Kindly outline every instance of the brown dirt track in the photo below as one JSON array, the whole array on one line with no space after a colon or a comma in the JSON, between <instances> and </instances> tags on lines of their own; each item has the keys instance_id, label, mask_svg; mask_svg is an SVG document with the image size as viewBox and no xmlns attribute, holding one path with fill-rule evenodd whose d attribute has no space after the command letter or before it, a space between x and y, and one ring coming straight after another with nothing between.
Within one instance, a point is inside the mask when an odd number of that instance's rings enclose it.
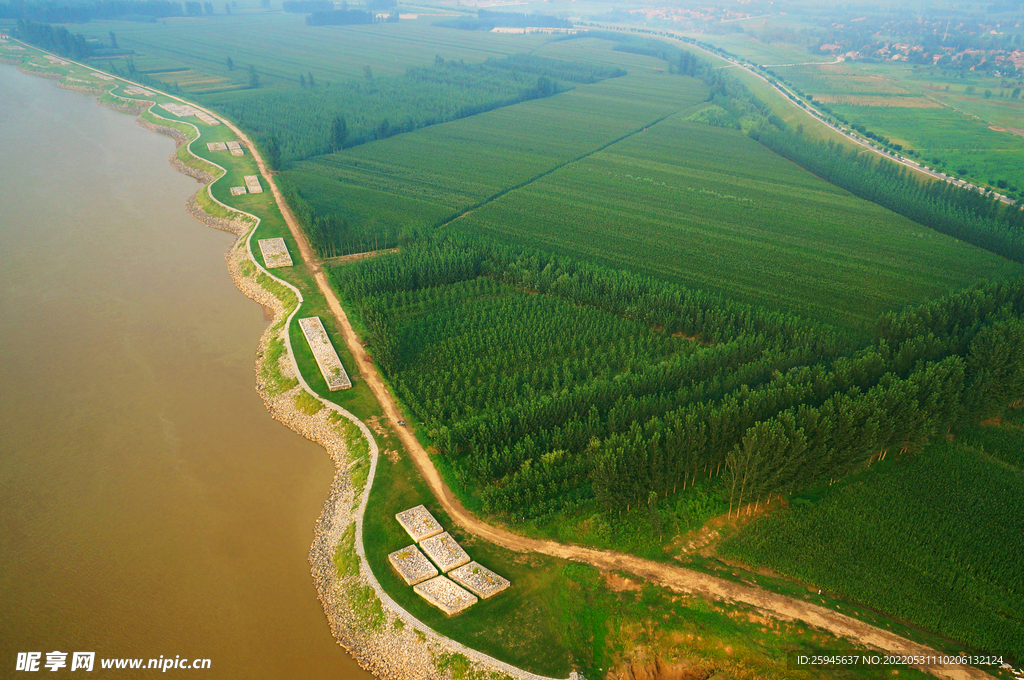
<instances>
[{"instance_id":1,"label":"brown dirt track","mask_svg":"<svg viewBox=\"0 0 1024 680\"><path fill-rule=\"evenodd\" d=\"M559 558L585 563L606 571L624 571L678 592L701 595L711 599L750 605L782 620L799 620L833 634L888 653L927 656L941 655L936 650L826 608L754 587L739 584L681 567L656 562L620 553L525 537L481 521L463 507L443 481L428 454L409 429L398 425L398 420L405 420L375 366L368 358L320 264L261 157L249 138L231 122L208 111L233 130L250 149L297 243L303 259L313 273L318 286L336 319L349 349L357 362L359 374L368 384L419 471L450 517L463 529L485 540L517 552L535 552ZM949 680L982 680L992 678L980 669L968 666L920 666L921 670Z\"/></svg>"}]
</instances>

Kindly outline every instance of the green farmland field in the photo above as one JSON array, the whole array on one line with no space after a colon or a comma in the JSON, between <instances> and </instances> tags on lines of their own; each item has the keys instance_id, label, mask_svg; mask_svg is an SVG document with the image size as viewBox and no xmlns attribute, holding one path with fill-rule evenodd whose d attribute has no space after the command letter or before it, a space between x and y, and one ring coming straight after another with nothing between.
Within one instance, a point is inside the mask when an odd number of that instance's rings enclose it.
<instances>
[{"instance_id":1,"label":"green farmland field","mask_svg":"<svg viewBox=\"0 0 1024 680\"><path fill-rule=\"evenodd\" d=\"M663 117L692 108L706 97L706 87L694 79L641 72L591 85L580 86L569 92L431 127L296 164L282 175L320 213L333 214L348 221L355 240L386 234L391 236L434 226L494 196L634 132Z\"/></svg>"},{"instance_id":2,"label":"green farmland field","mask_svg":"<svg viewBox=\"0 0 1024 680\"><path fill-rule=\"evenodd\" d=\"M756 521L722 548L726 555L791 576L842 598L849 598L990 653L1024 659L1024 584L1019 559L1020 536L1024 528L1019 504L1024 488L1022 468L997 460L998 454L1019 463L1018 451L1024 448L1024 430L1007 428L969 436L970 444L941 442L913 456L902 458L833 486L818 497L798 498L790 508Z\"/></svg>"},{"instance_id":3,"label":"green farmland field","mask_svg":"<svg viewBox=\"0 0 1024 680\"><path fill-rule=\"evenodd\" d=\"M916 70L911 66L866 64L827 65L783 67L774 69L779 75L850 121L919 153L928 164L981 185L997 186L999 179L1007 183L999 191L1017 196L1024 183L1024 138L1020 137L1024 124L1024 102L1008 98L1013 86L991 76L971 73L968 79L941 76L937 69Z\"/></svg>"},{"instance_id":4,"label":"green farmland field","mask_svg":"<svg viewBox=\"0 0 1024 680\"><path fill-rule=\"evenodd\" d=\"M687 122L677 115L643 132L506 195L454 222L452 228L494 237L506 243L526 244L656 275L692 287L716 291L736 299L775 306L847 327L866 327L881 313L983 279L1018 272L1019 266L934 232L826 183L734 131Z\"/></svg>"},{"instance_id":5,"label":"green farmland field","mask_svg":"<svg viewBox=\"0 0 1024 680\"><path fill-rule=\"evenodd\" d=\"M981 185L994 181L1003 180L1018 190L1024 186L1024 138L1002 131L991 130L987 125L950 108L897 108L893 107L832 105L833 110L854 122L861 122L871 130L920 153L929 161L941 160L943 169L952 174L962 175Z\"/></svg>"},{"instance_id":6,"label":"green farmland field","mask_svg":"<svg viewBox=\"0 0 1024 680\"><path fill-rule=\"evenodd\" d=\"M651 46L591 37L514 36L433 28L430 17L391 25L307 27L299 15L247 12L148 24L94 22L81 29L102 41L112 29L133 57L95 62L229 113L260 147L321 258L278 271L303 293L302 315L321 315L349 369L355 362L312 275L324 264L370 357L453 493L473 513L530 535L610 548L669 562L671 547L709 518L770 499L777 510L749 524L725 527L722 556L775 570L781 592L801 591L807 581L830 590L829 602L855 600L888 625L926 628L973 649L1020 655L1024 626L1019 552L1022 439L1019 413L1000 428L967 427L954 442L941 435L1022 397L1014 360L1024 348L1024 277L943 296L980 280L1020 276L1023 266L939 233L827 183L735 129L699 123L709 105L752 104L740 87L730 90L717 67L615 50ZM849 648L800 622L769 622L740 607L675 595L585 567L506 551L461 531L433 499L357 369L353 389L330 394L296 325L288 328L297 366L313 390L350 409L377 432L382 452L365 522L365 547L370 566L390 595L433 629L533 671L563 677L571 670L623 677L638 658L672 661L709 677L803 677L784 667L787 653ZM391 569L386 555L409 544L393 513L425 503L479 561L513 580L513 589L450 619L423 602ZM199 123L198 157L227 166L209 195L262 216L258 237L283 237L292 253L299 251L271 192L231 196L229 189L256 172L254 155L209 151L206 142L234 139L230 128ZM606 75L555 86L557 69L520 71L537 98L464 97L451 93L472 88L459 73L506 68L496 62L523 52L509 63L562 61L611 67ZM369 120L409 121L432 97L460 113L353 139ZM387 619L370 589L362 588L351 603L361 623L376 631ZM366 479L366 444L352 427L353 485ZM339 544L334 562L342 575L356 570L352 531ZM229 104L263 99L289 103L254 117ZM792 130L806 114L772 93L775 109ZM768 107L750 106L743 127L775 124ZM394 247L392 252L341 265L335 255ZM463 677L462 656L439 655L438 668ZM869 96L904 96L904 92L857 80ZM304 126L311 141L298 153L288 135ZM344 98L348 138L334 144ZM275 391L295 383L262 367ZM441 87L418 71L453 72ZM314 117L307 102L335 97ZM268 350L268 367L285 350L279 341ZM920 310L883 314L944 296ZM890 676L888 669L857 669L866 677ZM769 87L745 73L757 96ZM248 84L250 64L260 76L259 88Z\"/></svg>"},{"instance_id":7,"label":"green farmland field","mask_svg":"<svg viewBox=\"0 0 1024 680\"><path fill-rule=\"evenodd\" d=\"M337 82L349 78L362 78L368 65L376 76L400 75L409 67L430 65L436 56L473 63L534 49L552 39L548 36L514 36L442 29L431 26L432 17L391 24L307 27L302 14L250 13L192 18L169 18L160 23L97 21L71 28L106 43L109 31L115 31L120 47L134 51L133 60L139 71L164 71L152 75L169 84L176 81L186 92L198 94L227 87L248 85L248 66L254 65L261 77L261 87L299 88L299 75L312 72L317 82ZM185 83L200 78L200 74L211 79L212 83L187 87ZM96 59L96 66L105 67L110 59ZM113 63L123 70L125 59L113 59ZM228 56L236 65L233 71L227 67Z\"/></svg>"}]
</instances>

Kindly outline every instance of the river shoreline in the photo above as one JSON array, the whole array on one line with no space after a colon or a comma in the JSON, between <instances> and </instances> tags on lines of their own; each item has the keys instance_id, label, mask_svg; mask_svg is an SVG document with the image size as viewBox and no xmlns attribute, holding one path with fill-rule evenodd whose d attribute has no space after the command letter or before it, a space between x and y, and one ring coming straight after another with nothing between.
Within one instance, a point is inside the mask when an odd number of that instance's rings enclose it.
<instances>
[{"instance_id":1,"label":"river shoreline","mask_svg":"<svg viewBox=\"0 0 1024 680\"><path fill-rule=\"evenodd\" d=\"M286 302L258 282L259 274L247 246L254 225L213 216L203 209L194 194L186 200L185 209L196 220L208 227L232 233L238 237L224 256L228 271L236 287L242 294L273 311L273 318L258 343L254 368L257 392L271 416L296 433L324 447L336 467L331 489L316 524L309 559L314 584L334 638L365 670L384 680L421 680L446 676L436 668L435 655L443 650L433 649L409 627L395 627L395 618L388 617L378 630L368 630L367 622L358 620L352 595L371 585L360 570L357 576L341 580L334 563L335 551L347 529L355 523L359 491L352 485L350 471L354 462L337 423L330 422L333 411L324 407L313 417L296 408L295 397L303 391L301 384L276 394L268 375L276 375L286 380L296 380L293 361L286 352L271 366L271 344L285 341L287 309ZM203 192L218 178L186 165L172 152L167 161L174 169L203 183ZM141 127L172 137L179 148L190 140L177 129L153 123L139 116L135 119ZM128 113L142 113L136 106L126 105L121 111Z\"/></svg>"},{"instance_id":2,"label":"river shoreline","mask_svg":"<svg viewBox=\"0 0 1024 680\"><path fill-rule=\"evenodd\" d=\"M362 549L362 517L377 460L377 447L366 425L351 414L314 394L322 406L312 416L297 407L296 397L303 392L313 394L298 373L287 332L288 321L299 306L287 290L292 287L261 268L251 252L251 240L260 220L217 201L208 190L224 173L215 176L184 163L174 151L167 160L175 170L200 181L211 199L241 219L229 220L207 213L197 199L198 192L186 199L185 211L203 225L238 236L223 258L237 290L273 312L273 319L258 342L255 364L256 389L271 416L296 433L324 447L334 463L335 473L331 488L314 529L314 536L308 557L312 579L335 641L364 669L383 680L461 680L467 676L529 680L548 680L465 647L430 629L394 603L371 574ZM108 108L135 115L138 125L173 138L178 148L197 140L202 133L191 139L177 129L149 121L142 116L154 104L107 94L119 101L95 100ZM353 455L345 436L353 434L358 438L365 436L371 448L363 458ZM371 466L363 487L354 485L352 471L361 464ZM352 558L356 569L343 574L335 562L336 556ZM355 535L347 555L339 555L339 547L350 533ZM289 389L279 392L274 387L282 381L298 382ZM288 351L274 354L273 344L282 343ZM46 75L25 69L29 75ZM85 88L69 88L97 94Z\"/></svg>"}]
</instances>

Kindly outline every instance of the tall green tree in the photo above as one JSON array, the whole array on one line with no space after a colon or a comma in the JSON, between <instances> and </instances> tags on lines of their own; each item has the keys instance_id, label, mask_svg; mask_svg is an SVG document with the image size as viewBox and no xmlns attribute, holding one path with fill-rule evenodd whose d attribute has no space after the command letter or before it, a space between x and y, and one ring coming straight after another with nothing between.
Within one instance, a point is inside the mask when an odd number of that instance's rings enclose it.
<instances>
[{"instance_id":1,"label":"tall green tree","mask_svg":"<svg viewBox=\"0 0 1024 680\"><path fill-rule=\"evenodd\" d=\"M341 116L336 116L332 123L330 137L330 146L333 151L339 151L343 149L345 140L347 136L347 124L345 118Z\"/></svg>"},{"instance_id":2,"label":"tall green tree","mask_svg":"<svg viewBox=\"0 0 1024 680\"><path fill-rule=\"evenodd\" d=\"M271 170L276 170L280 169L281 155L280 144L276 134L271 134L266 145L266 161Z\"/></svg>"}]
</instances>

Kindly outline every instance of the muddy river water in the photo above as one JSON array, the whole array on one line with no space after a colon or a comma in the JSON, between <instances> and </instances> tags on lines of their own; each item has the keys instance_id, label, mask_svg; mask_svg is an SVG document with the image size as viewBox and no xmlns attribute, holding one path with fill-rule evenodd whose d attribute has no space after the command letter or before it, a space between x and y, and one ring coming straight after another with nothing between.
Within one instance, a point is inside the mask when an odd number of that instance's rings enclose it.
<instances>
[{"instance_id":1,"label":"muddy river water","mask_svg":"<svg viewBox=\"0 0 1024 680\"><path fill-rule=\"evenodd\" d=\"M92 98L0 64L0 677L13 677L18 652L78 651L96 651L98 677L149 677L156 672L100 671L101 658L210 658L206 671L168 670L165 677L370 679L333 640L314 590L307 560L314 524L330 486L333 468L325 452L271 419L254 389L254 351L266 323L262 308L235 290L222 258L234 237L200 225L184 212L184 199L200 186L166 164L174 142L137 126L132 117L100 107Z\"/></svg>"}]
</instances>

